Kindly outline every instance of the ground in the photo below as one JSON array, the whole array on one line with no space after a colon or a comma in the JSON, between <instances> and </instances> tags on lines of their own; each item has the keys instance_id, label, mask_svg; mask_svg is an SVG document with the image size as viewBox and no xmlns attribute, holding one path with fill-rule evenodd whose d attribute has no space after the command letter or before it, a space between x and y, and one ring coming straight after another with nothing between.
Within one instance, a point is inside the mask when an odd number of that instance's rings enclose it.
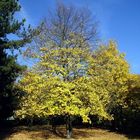
<instances>
[{"instance_id":1,"label":"ground","mask_svg":"<svg viewBox=\"0 0 140 140\"><path fill-rule=\"evenodd\" d=\"M21 126L15 127L11 129L4 129L0 130L0 140L47 140L45 139L52 140L64 140L66 137L65 132L65 128L66 127L62 126L57 127L57 129L56 133L53 132L50 126L43 125L43 126L36 125L36 126L29 127L25 126ZM131 137L127 135L116 133L118 132L110 132L112 131L96 128L74 128L73 131L73 136L72 140L78 139L79 140L133 140L140 140L140 137Z\"/></svg>"}]
</instances>

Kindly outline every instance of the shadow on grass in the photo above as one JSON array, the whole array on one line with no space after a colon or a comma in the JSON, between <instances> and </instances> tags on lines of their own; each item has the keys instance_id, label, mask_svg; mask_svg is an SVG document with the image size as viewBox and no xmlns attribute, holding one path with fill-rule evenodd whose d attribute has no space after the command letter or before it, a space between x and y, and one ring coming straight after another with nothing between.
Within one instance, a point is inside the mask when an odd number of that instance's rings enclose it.
<instances>
[{"instance_id":1,"label":"shadow on grass","mask_svg":"<svg viewBox=\"0 0 140 140\"><path fill-rule=\"evenodd\" d=\"M129 130L123 130L121 131L112 129L108 129L109 131L110 132L123 135L127 138L131 140L140 140L140 130L136 131L135 129L135 131L133 130L129 131L131 130L127 131ZM103 128L101 129L107 130L107 128Z\"/></svg>"},{"instance_id":2,"label":"shadow on grass","mask_svg":"<svg viewBox=\"0 0 140 140\"><path fill-rule=\"evenodd\" d=\"M2 124L0 124L0 140L3 140L7 138L14 133L15 133L15 131L13 127L11 125L9 126Z\"/></svg>"},{"instance_id":3,"label":"shadow on grass","mask_svg":"<svg viewBox=\"0 0 140 140\"><path fill-rule=\"evenodd\" d=\"M53 130L51 126L44 125L40 126L42 125L36 125L38 126L24 127L18 130L19 132L23 130L25 130L29 132L30 133L31 132L35 132L37 133L32 133L30 137L34 139L37 137L44 138L44 139L53 138L66 138L65 131L65 129L64 128L58 129L56 129L56 131Z\"/></svg>"},{"instance_id":4,"label":"shadow on grass","mask_svg":"<svg viewBox=\"0 0 140 140\"><path fill-rule=\"evenodd\" d=\"M60 139L65 139L66 137L66 131L64 126L61 126L57 127L55 132L53 131L51 126L45 125L36 125L34 126L18 126L14 127L8 126L0 126L0 140L6 140L4 139L11 137L9 136L15 135L20 133L24 134L23 133L32 139L42 138L45 139L51 138L55 139L59 138ZM97 128L90 128L79 126L77 127L75 127L73 131L73 137L74 139L85 138L93 138L99 136L99 137L102 136L106 137L107 133L107 132L111 132L123 135L129 139L140 139L140 135L139 134L131 133L122 133L115 131Z\"/></svg>"},{"instance_id":5,"label":"shadow on grass","mask_svg":"<svg viewBox=\"0 0 140 140\"><path fill-rule=\"evenodd\" d=\"M86 125L79 125L74 127L77 129L84 129L89 130L87 129L92 130L90 129L98 130L102 130L107 131L113 133L120 134L118 135L123 135L127 138L131 140L134 140L132 139L136 140L140 140L140 130L137 129L137 131L132 130L134 131L130 130L132 131L125 131L127 130L120 131L112 129L109 129L105 127L99 127L101 126L97 127L99 126L93 127ZM88 133L84 134L82 131L81 135L86 136L87 135L88 136L92 135L90 136L94 137L94 134L88 134L90 133L86 134ZM80 132L78 131L76 132L74 133L76 133ZM98 133L98 132L99 131L95 132ZM104 134L105 136L105 133Z\"/></svg>"},{"instance_id":6,"label":"shadow on grass","mask_svg":"<svg viewBox=\"0 0 140 140\"><path fill-rule=\"evenodd\" d=\"M9 127L1 127L0 134L0 140L5 140L5 139L10 137L11 136L19 133L23 133L27 135L32 139L41 138L46 139L51 138L58 139L56 138L62 139L60 138L65 139L66 137L66 131L64 126L57 127L56 131L54 132L50 126L46 126L42 125L44 126L36 125L38 126L31 126L29 127L25 126ZM84 138L85 137L87 138L93 136L93 134L90 134L81 130L76 129L76 132L74 129L73 134L73 138L78 139L76 138L82 137Z\"/></svg>"},{"instance_id":7,"label":"shadow on grass","mask_svg":"<svg viewBox=\"0 0 140 140\"><path fill-rule=\"evenodd\" d=\"M133 139L136 140L140 140L140 132L134 132L130 131L132 132L116 132L116 133L125 135L128 139L133 140Z\"/></svg>"},{"instance_id":8,"label":"shadow on grass","mask_svg":"<svg viewBox=\"0 0 140 140\"><path fill-rule=\"evenodd\" d=\"M60 128L59 130L59 128L54 132L51 127L51 126L44 125L40 126L42 125L28 126L14 126L0 125L0 140L6 140L4 139L8 138L13 135L20 134L24 134L31 138L31 139L42 138L46 139L51 138L66 138L65 132L65 128Z\"/></svg>"},{"instance_id":9,"label":"shadow on grass","mask_svg":"<svg viewBox=\"0 0 140 140\"><path fill-rule=\"evenodd\" d=\"M66 130L64 126L60 126L56 128L56 131L52 131L54 130L50 127L52 126L42 125L44 126L37 125L39 126L30 126L32 127L21 126L16 128L16 133L24 131L25 133L25 131L29 133L30 133L30 138L35 139L38 137L39 138L47 139L50 138L55 138L55 139L59 138L62 139L60 138L65 139L66 137ZM71 137L75 139L82 138L94 137L94 134L92 133L90 133L86 131L83 131L87 129L82 130L78 129L74 129L73 132L73 137Z\"/></svg>"}]
</instances>

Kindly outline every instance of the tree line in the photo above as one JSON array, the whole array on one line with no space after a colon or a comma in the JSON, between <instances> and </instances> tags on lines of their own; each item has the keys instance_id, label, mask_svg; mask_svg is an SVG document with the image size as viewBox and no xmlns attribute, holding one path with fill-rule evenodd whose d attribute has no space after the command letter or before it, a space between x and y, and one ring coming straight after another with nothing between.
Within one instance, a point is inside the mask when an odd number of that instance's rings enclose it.
<instances>
[{"instance_id":1,"label":"tree line","mask_svg":"<svg viewBox=\"0 0 140 140\"><path fill-rule=\"evenodd\" d=\"M16 19L14 15L21 7L17 0L1 0L0 3L0 121L6 120L12 116L16 120L29 120L32 122L36 120L47 120L51 123L54 119L60 121L60 117L66 123L67 136L69 139L72 135L72 124L81 120L80 124L88 123L90 125L95 124L113 128L124 131L135 131L139 132L140 116L140 76L131 73L129 65L125 58L125 55L118 50L118 46L116 42L112 40L106 44L100 43L101 42L98 35L98 23L89 10L72 6L67 6L62 3L57 3L56 8L36 29L24 26L25 20L24 18L21 22ZM35 63L30 69L28 66L22 66L16 61L19 54L20 53L31 61ZM19 39L11 39L8 35L12 35ZM26 45L26 51L23 52L23 49ZM19 51L18 55L14 51Z\"/></svg>"}]
</instances>

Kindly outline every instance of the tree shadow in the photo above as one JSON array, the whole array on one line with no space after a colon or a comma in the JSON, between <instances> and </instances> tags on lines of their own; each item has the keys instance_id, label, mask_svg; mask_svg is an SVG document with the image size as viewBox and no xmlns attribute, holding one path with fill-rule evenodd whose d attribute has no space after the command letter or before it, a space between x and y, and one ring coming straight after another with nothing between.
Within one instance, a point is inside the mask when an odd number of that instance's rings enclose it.
<instances>
[{"instance_id":1,"label":"tree shadow","mask_svg":"<svg viewBox=\"0 0 140 140\"><path fill-rule=\"evenodd\" d=\"M3 140L10 137L11 136L17 134L23 134L28 135L29 138L34 139L40 138L47 139L51 139L49 138L56 139L65 139L66 137L66 130L64 126L58 126L56 129L56 131L53 130L51 126L45 125L36 125L34 126L17 126L13 127L9 126L9 127L6 126L0 127L0 140ZM91 138L103 136L105 137L106 135L106 131L109 132L111 132L121 134L128 138L129 139L140 139L140 135L138 134L127 133L123 133L111 130L104 129L106 130L101 129L94 127L93 128L81 127L81 126L79 127L74 128L73 133L73 134L72 138L77 139L83 138L81 139L87 138Z\"/></svg>"},{"instance_id":2,"label":"tree shadow","mask_svg":"<svg viewBox=\"0 0 140 140\"><path fill-rule=\"evenodd\" d=\"M29 137L33 139L36 139L38 137L46 139L51 138L66 138L65 132L65 128L60 128L56 129L56 131L53 130L51 126L45 125L36 125L34 126L18 126L11 128L8 127L4 129L5 128L0 129L3 131L0 132L1 138L0 136L0 140L4 140L6 138L10 137L12 135L20 133L23 133L28 135L29 133Z\"/></svg>"},{"instance_id":3,"label":"tree shadow","mask_svg":"<svg viewBox=\"0 0 140 140\"><path fill-rule=\"evenodd\" d=\"M122 134L125 135L128 139L131 139L131 140L134 139L134 140L140 140L140 132L118 132L119 134ZM116 132L117 133L117 132Z\"/></svg>"},{"instance_id":4,"label":"tree shadow","mask_svg":"<svg viewBox=\"0 0 140 140\"><path fill-rule=\"evenodd\" d=\"M1 124L3 125L0 125L0 140L3 140L9 137L14 133L16 132L14 128L15 127L5 125Z\"/></svg>"},{"instance_id":5,"label":"tree shadow","mask_svg":"<svg viewBox=\"0 0 140 140\"><path fill-rule=\"evenodd\" d=\"M137 131L124 131L126 130L121 131L112 129L108 129L108 131L114 133L123 135L127 138L131 140L134 140L132 139L136 140L140 140L140 132L139 131L135 132ZM105 130L107 130L106 127ZM102 127L102 129L103 129L103 128Z\"/></svg>"}]
</instances>

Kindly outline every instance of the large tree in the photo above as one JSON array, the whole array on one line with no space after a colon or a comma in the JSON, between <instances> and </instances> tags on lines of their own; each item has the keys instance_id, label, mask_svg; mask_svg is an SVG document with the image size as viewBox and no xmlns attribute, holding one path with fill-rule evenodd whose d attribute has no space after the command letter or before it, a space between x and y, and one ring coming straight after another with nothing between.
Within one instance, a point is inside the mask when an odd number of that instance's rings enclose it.
<instances>
[{"instance_id":1,"label":"large tree","mask_svg":"<svg viewBox=\"0 0 140 140\"><path fill-rule=\"evenodd\" d=\"M110 42L107 46L104 45L95 51L93 48L93 44L96 46L97 32L95 24L88 14L71 7L69 8L62 4L59 4L56 9L54 13L47 22L42 24L39 29L40 33L35 39L35 47L32 49L27 49L26 54L31 57L37 58L37 64L33 67L31 71L25 73L19 84L20 89L24 91L25 96L21 100L20 109L16 111L17 117L22 118L32 118L36 117L49 116L60 115L66 117L67 131L67 137L71 137L71 118L74 116L81 116L84 122L90 122L89 115L95 115L106 118L111 118L106 111L110 110L110 105L116 104L118 101L118 95L121 96L122 91L127 90L126 83L128 71L128 65L124 58L124 55L119 53L114 42Z\"/></svg>"},{"instance_id":2,"label":"large tree","mask_svg":"<svg viewBox=\"0 0 140 140\"><path fill-rule=\"evenodd\" d=\"M106 111L102 98L104 95L104 101L109 99L108 97L108 93L106 89L100 89L103 87L98 86L97 82L92 81L92 77L88 76L87 70L93 62L92 54L88 44L84 41L79 47L75 42L77 41L78 35L76 35L77 38L71 41L65 41L65 45L62 47L55 45L55 46L50 44L50 41L46 48L46 46L40 48L40 55L36 55L39 61L33 68L31 72L27 72L21 81L19 87L25 92L25 96L22 99L20 105L21 109L17 110L16 115L20 118L32 118L36 117L60 115L66 118L67 137L70 138L72 133L72 118L75 116L79 116L83 118L83 122L90 122L89 115L97 115L106 118L110 118ZM74 36L75 34L70 33ZM102 97L99 96L102 95Z\"/></svg>"},{"instance_id":3,"label":"large tree","mask_svg":"<svg viewBox=\"0 0 140 140\"><path fill-rule=\"evenodd\" d=\"M98 35L97 26L97 22L90 12L90 11L84 8L79 8L72 6L67 6L62 3L57 3L56 8L55 10L50 10L54 12L49 13L47 18L43 22L38 29L40 33L37 37L34 38L34 45L32 44L33 48L28 48L25 54L27 56L32 57L36 57L36 54L42 56L42 51L39 50L44 46L43 50L48 49L48 52L47 50L43 52L43 53L47 54L43 56L48 58L47 62L46 63L44 59L44 63L47 67L47 63L49 64L49 68L46 67L47 73L50 71L50 74L55 73L61 77L65 82L68 81L73 80L78 77L82 76L87 73L85 73L86 65L87 61L86 54L91 48L93 49L97 44L98 40L99 42ZM43 66L43 62L40 67L40 71L43 71L45 66ZM53 72L51 71L50 70L51 66L54 68ZM40 56L37 60L37 61L42 59ZM58 65L54 63L57 63L58 60Z\"/></svg>"},{"instance_id":4,"label":"large tree","mask_svg":"<svg viewBox=\"0 0 140 140\"><path fill-rule=\"evenodd\" d=\"M23 69L23 67L19 65L16 61L17 57L18 56L14 55L14 50L16 50L18 49L30 40L29 34L25 31L24 24L25 20L24 19L20 22L14 18L14 16L15 12L19 11L21 7L20 6L17 0L1 0L0 3L0 119L5 119L8 117L12 116L12 115L17 103L16 96L17 98L16 92L14 92L14 83L19 75ZM10 39L10 38L14 38L15 39ZM11 35L12 37L9 36Z\"/></svg>"},{"instance_id":5,"label":"large tree","mask_svg":"<svg viewBox=\"0 0 140 140\"><path fill-rule=\"evenodd\" d=\"M31 72L26 72L19 86L25 93L25 96L22 98L20 106L21 108L15 114L20 118L32 118L46 116L51 116L58 115L65 116L67 120L67 132L68 139L71 135L72 128L71 123L71 118L74 116L81 116L84 122L90 121L89 115L95 115L102 118L111 118L107 113L113 114L117 107L123 103L123 98L128 89L128 85L127 83L129 76L129 66L124 58L124 54L119 53L114 42L110 42L107 46L104 45L95 51L91 51L90 47L85 43L80 46L72 45L74 47L63 48L58 46L48 45L47 48L45 47L40 48L40 55L35 56L40 60L33 68ZM66 42L68 46L71 45L72 42Z\"/></svg>"},{"instance_id":6,"label":"large tree","mask_svg":"<svg viewBox=\"0 0 140 140\"><path fill-rule=\"evenodd\" d=\"M91 51L87 44L83 43L80 47L73 44L74 47L66 48L61 48L58 46L52 46L44 47L40 48L41 55L36 55L39 61L33 68L31 72L26 72L19 86L25 93L25 96L22 98L20 106L21 108L16 113L19 118L32 118L46 116L50 116L59 115L67 117L67 124L68 138L71 133L71 118L74 116L81 116L84 122L90 121L89 115L94 115L105 118L110 118L108 113L112 114L115 110L118 105L122 105L123 101L124 101L122 97L126 97L126 93L128 89L128 85L127 83L129 76L129 66L125 59L123 54L119 53L114 42L110 42L107 46L102 46L95 51ZM72 42L66 42L70 43L70 46Z\"/></svg>"}]
</instances>

